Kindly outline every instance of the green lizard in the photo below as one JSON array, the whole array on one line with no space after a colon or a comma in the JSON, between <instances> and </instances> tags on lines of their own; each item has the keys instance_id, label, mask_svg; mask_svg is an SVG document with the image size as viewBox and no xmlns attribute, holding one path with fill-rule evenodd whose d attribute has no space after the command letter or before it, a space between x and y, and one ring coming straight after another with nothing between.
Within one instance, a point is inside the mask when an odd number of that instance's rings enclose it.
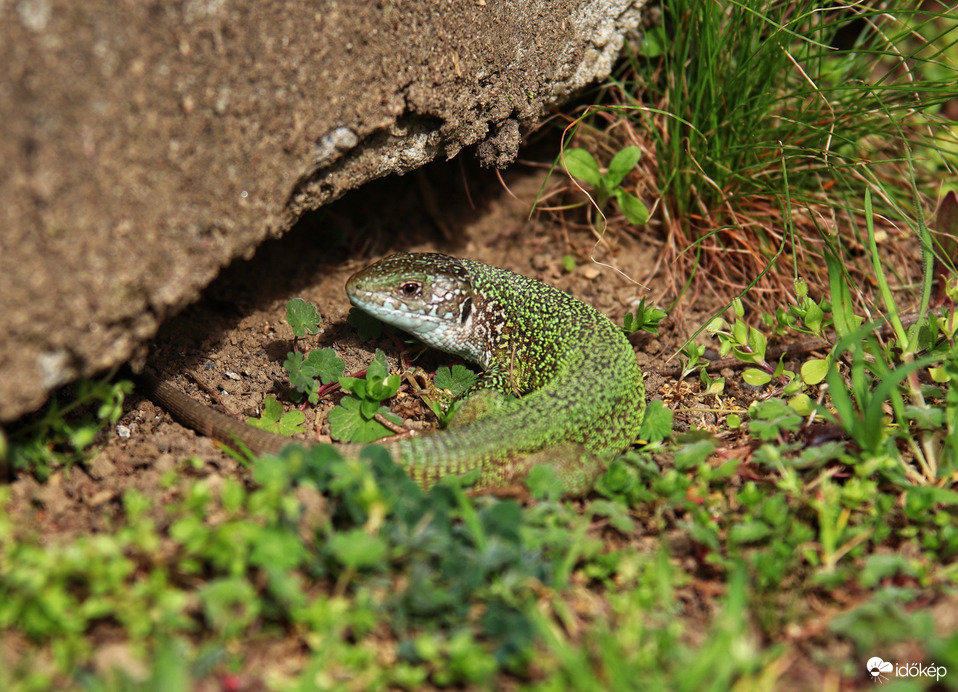
<instances>
[{"instance_id":1,"label":"green lizard","mask_svg":"<svg viewBox=\"0 0 958 692\"><path fill-rule=\"evenodd\" d=\"M500 268L438 253L392 255L353 275L345 285L351 303L379 320L408 332L426 344L479 364L485 372L465 396L449 429L432 434L383 442L395 461L426 488L445 476L479 471L476 490L515 485L536 464L553 464L567 495L587 493L606 463L636 440L645 410L643 378L632 348L620 329L594 308L556 288ZM276 452L293 442L288 438L258 430L202 405L151 375L138 377L141 390L186 425L229 444L238 439L255 453ZM357 454L357 445L343 445L346 454Z\"/></svg>"}]
</instances>

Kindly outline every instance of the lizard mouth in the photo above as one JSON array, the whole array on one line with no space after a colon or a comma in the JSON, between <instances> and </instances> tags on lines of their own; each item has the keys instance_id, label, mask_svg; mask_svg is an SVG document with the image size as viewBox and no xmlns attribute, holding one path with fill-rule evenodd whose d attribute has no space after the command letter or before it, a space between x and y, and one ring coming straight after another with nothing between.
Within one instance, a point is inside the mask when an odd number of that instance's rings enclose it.
<instances>
[{"instance_id":1,"label":"lizard mouth","mask_svg":"<svg viewBox=\"0 0 958 692\"><path fill-rule=\"evenodd\" d=\"M404 330L416 336L433 331L449 320L438 315L437 306L433 306L428 312L415 312L400 301L389 299L367 299L360 295L350 295L350 302L355 306L387 324Z\"/></svg>"}]
</instances>

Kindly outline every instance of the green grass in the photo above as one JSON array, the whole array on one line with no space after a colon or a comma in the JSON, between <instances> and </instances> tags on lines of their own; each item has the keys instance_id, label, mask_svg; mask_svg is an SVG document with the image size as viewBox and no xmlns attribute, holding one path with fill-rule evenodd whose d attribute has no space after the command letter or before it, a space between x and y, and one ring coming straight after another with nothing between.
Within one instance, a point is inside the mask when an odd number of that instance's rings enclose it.
<instances>
[{"instance_id":1,"label":"green grass","mask_svg":"<svg viewBox=\"0 0 958 692\"><path fill-rule=\"evenodd\" d=\"M941 105L953 98L958 75L958 24L948 13L880 3L825 6L805 1L696 2L668 0L662 3L663 24L649 30L630 55L630 61L603 90L600 103L573 120L564 135L565 152L556 163L583 181L579 159L587 155L602 162L588 190L599 202L610 196L601 183L614 173L617 194L635 196L653 211L652 220L670 236L664 250L672 286L697 285L697 277L730 298L756 285L787 295L797 275L816 282L824 277L822 259L830 245L866 246L863 201L866 189L872 191L881 237L913 238L916 244L887 243L886 252L931 260L936 248L927 231L927 217L942 192L955 188L958 126L942 117ZM606 217L601 203L589 225L603 232L642 232L628 213ZM614 169L615 157L636 149L642 153L631 175ZM867 278L867 267L850 264L857 279Z\"/></svg>"}]
</instances>

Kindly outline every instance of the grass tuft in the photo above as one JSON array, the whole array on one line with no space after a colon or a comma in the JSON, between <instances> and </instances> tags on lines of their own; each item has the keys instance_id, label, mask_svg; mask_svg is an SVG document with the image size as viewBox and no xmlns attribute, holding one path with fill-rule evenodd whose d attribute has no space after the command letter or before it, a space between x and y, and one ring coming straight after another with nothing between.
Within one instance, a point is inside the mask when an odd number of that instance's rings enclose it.
<instances>
[{"instance_id":1,"label":"grass tuft","mask_svg":"<svg viewBox=\"0 0 958 692\"><path fill-rule=\"evenodd\" d=\"M871 190L875 214L868 217L884 254L904 255L913 270L896 279L903 285L917 280L939 246L926 228L939 195L957 186L955 174L958 128L952 116L958 74L958 24L949 10L927 11L913 4L893 10L883 3L821 5L767 0L722 3L664 0L661 19L630 52L626 63L604 88L601 105L584 108L566 127L560 164L579 178L566 160L571 152L583 150L606 166L630 146L642 152L633 171L621 180L622 191L641 200L666 232L659 267L669 276L668 290L674 295L704 276L729 299L753 287L752 300L789 293L796 277L824 278L824 252L836 242L860 252L868 245L863 195ZM593 205L585 222L598 232L643 232L624 211ZM872 281L870 266L854 257L848 268L857 281ZM578 184L563 189L580 199L591 187Z\"/></svg>"}]
</instances>

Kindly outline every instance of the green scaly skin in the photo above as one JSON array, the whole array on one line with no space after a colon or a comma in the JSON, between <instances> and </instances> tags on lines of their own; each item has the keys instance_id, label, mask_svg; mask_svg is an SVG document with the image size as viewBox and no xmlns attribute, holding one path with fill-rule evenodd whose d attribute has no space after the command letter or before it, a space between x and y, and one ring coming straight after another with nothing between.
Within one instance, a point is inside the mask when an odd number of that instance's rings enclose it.
<instances>
[{"instance_id":1,"label":"green scaly skin","mask_svg":"<svg viewBox=\"0 0 958 692\"><path fill-rule=\"evenodd\" d=\"M450 428L431 435L401 439L383 444L412 478L427 488L444 476L478 472L477 491L516 485L534 464L552 464L568 496L586 493L607 462L636 440L645 410L644 382L633 351L620 329L594 308L553 287L506 270L464 259L428 253L391 255L350 277L346 287L351 303L380 320L412 334L426 344L478 364L486 372L467 394ZM229 443L236 438L257 453L274 452L291 443L289 439L252 428L204 406L150 376L140 376L140 389L189 426ZM356 454L358 446L343 446L347 454Z\"/></svg>"}]
</instances>

